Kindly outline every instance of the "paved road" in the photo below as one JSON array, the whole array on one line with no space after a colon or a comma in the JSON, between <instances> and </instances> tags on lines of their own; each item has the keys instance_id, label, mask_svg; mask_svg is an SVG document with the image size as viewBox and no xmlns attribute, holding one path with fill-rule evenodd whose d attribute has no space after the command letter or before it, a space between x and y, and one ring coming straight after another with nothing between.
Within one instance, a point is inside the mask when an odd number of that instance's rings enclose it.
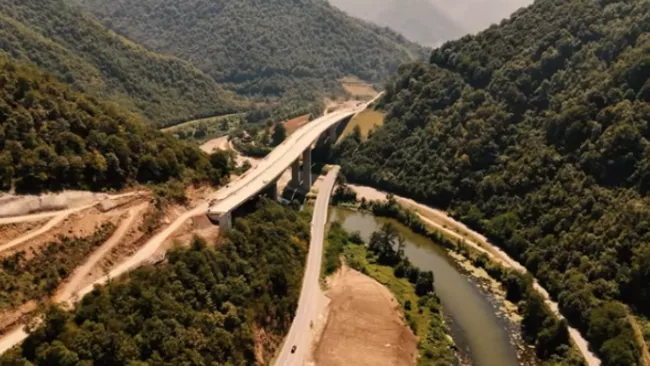
<instances>
[{"instance_id":1,"label":"paved road","mask_svg":"<svg viewBox=\"0 0 650 366\"><path fill-rule=\"evenodd\" d=\"M324 234L330 197L340 167L335 167L329 171L321 185L314 208L311 227L311 236L308 257L300 296L296 314L289 332L284 342L283 347L275 363L278 366L302 365L308 353L311 343L311 322L316 320L318 316L318 310L317 303L320 290L319 278L321 270ZM294 345L298 348L292 354L291 349Z\"/></svg>"},{"instance_id":2,"label":"paved road","mask_svg":"<svg viewBox=\"0 0 650 366\"><path fill-rule=\"evenodd\" d=\"M237 181L231 184L228 188L221 190L221 194L217 196L218 202L209 208L209 214L217 216L223 213L231 211L262 190L290 167L292 163L300 157L303 152L329 128L344 119L352 116L365 108L365 104L359 107L340 110L321 117L307 124L291 135L281 144Z\"/></svg>"}]
</instances>

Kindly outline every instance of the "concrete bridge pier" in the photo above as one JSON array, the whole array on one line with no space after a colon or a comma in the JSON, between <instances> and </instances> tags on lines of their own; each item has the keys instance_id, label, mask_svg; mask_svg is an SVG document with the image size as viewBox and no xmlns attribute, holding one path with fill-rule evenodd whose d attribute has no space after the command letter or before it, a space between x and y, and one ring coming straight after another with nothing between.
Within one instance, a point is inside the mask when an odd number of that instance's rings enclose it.
<instances>
[{"instance_id":1,"label":"concrete bridge pier","mask_svg":"<svg viewBox=\"0 0 650 366\"><path fill-rule=\"evenodd\" d=\"M312 149L310 145L303 153L303 158L302 181L302 188L308 193L311 189L312 180L311 171L312 164L311 153Z\"/></svg>"},{"instance_id":2,"label":"concrete bridge pier","mask_svg":"<svg viewBox=\"0 0 650 366\"><path fill-rule=\"evenodd\" d=\"M225 212L227 213L223 213L218 219L218 223L221 231L226 231L232 228L232 213L230 212Z\"/></svg>"},{"instance_id":3,"label":"concrete bridge pier","mask_svg":"<svg viewBox=\"0 0 650 366\"><path fill-rule=\"evenodd\" d=\"M278 199L278 191L277 180L276 180L269 185L268 190L268 197L273 200L277 201Z\"/></svg>"},{"instance_id":4,"label":"concrete bridge pier","mask_svg":"<svg viewBox=\"0 0 650 366\"><path fill-rule=\"evenodd\" d=\"M328 135L329 143L332 144L336 143L337 137L337 130L338 124L334 124L328 131Z\"/></svg>"},{"instance_id":5,"label":"concrete bridge pier","mask_svg":"<svg viewBox=\"0 0 650 366\"><path fill-rule=\"evenodd\" d=\"M300 187L300 161L301 160L297 159L291 164L292 176L291 180L289 184L292 187L296 188Z\"/></svg>"}]
</instances>

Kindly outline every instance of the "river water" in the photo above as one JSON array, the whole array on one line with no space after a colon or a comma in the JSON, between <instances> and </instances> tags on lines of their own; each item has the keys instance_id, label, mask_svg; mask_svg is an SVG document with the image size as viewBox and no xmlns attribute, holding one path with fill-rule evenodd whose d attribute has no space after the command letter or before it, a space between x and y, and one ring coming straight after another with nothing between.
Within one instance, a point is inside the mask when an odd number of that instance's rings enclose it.
<instances>
[{"instance_id":1,"label":"river water","mask_svg":"<svg viewBox=\"0 0 650 366\"><path fill-rule=\"evenodd\" d=\"M497 315L497 311L475 282L465 274L443 248L434 244L428 239L415 233L394 220L372 216L371 214L331 207L329 221L340 221L347 231L359 231L363 239L368 241L373 231L380 229L385 222L392 222L406 240L405 253L411 262L422 270L432 270L435 277L435 290L441 300L445 314L451 318L451 327L452 335L458 347L471 364L477 366L519 366L515 349L511 343L508 331L508 321Z\"/></svg>"}]
</instances>

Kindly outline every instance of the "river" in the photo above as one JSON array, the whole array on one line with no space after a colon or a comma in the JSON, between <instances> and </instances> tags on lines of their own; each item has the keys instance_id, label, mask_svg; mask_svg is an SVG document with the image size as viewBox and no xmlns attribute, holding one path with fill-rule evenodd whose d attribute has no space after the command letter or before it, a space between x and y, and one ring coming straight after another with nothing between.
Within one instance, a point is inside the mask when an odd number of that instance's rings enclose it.
<instances>
[{"instance_id":1,"label":"river","mask_svg":"<svg viewBox=\"0 0 650 366\"><path fill-rule=\"evenodd\" d=\"M416 234L394 220L377 217L370 214L333 207L330 212L330 221L340 221L347 231L359 231L363 239L368 241L373 231L377 230L386 222L392 222L406 239L405 253L413 264L424 270L432 270L435 277L435 290L441 300L445 314L450 318L452 335L457 345L461 350L461 359L476 366L515 366L519 364L515 347L511 344L509 330L510 322L497 314L497 310L478 286L455 262L444 249L422 236Z\"/></svg>"}]
</instances>

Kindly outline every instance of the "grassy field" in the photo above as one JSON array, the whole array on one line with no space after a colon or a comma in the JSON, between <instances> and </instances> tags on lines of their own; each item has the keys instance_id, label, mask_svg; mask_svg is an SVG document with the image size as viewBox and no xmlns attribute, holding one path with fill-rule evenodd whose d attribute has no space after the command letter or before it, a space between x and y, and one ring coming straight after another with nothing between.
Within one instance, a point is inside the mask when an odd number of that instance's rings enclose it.
<instances>
[{"instance_id":1,"label":"grassy field","mask_svg":"<svg viewBox=\"0 0 650 366\"><path fill-rule=\"evenodd\" d=\"M339 139L340 140L344 137L353 133L355 126L359 126L361 130L362 141L366 139L370 130L374 129L375 127L383 125L384 121L384 113L372 110L365 110L359 114L353 119L349 122Z\"/></svg>"},{"instance_id":2,"label":"grassy field","mask_svg":"<svg viewBox=\"0 0 650 366\"><path fill-rule=\"evenodd\" d=\"M225 134L231 129L238 126L245 114L244 113L234 114L199 119L186 122L160 130L166 133L170 133L183 140L192 140L202 142Z\"/></svg>"},{"instance_id":3,"label":"grassy field","mask_svg":"<svg viewBox=\"0 0 650 366\"><path fill-rule=\"evenodd\" d=\"M341 84L345 91L353 97L370 100L378 94L374 87L366 82L354 77L346 77L341 80Z\"/></svg>"}]
</instances>

